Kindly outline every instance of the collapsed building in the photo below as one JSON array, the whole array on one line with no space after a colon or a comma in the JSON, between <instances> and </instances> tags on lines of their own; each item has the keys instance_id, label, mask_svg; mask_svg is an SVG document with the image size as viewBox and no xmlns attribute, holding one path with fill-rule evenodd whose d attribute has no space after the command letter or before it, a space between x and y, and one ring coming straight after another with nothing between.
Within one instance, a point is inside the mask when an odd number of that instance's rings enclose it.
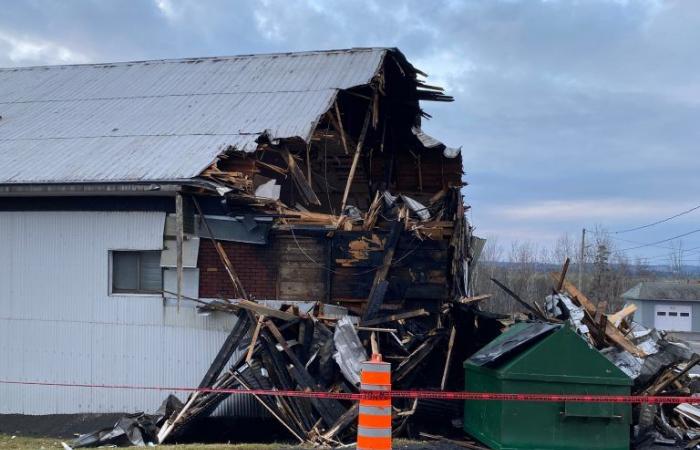
<instances>
[{"instance_id":1,"label":"collapsed building","mask_svg":"<svg viewBox=\"0 0 700 450\"><path fill-rule=\"evenodd\" d=\"M256 381L304 389L356 390L350 356L332 357L344 329L350 342L375 343L398 371L398 385L440 389L461 387L460 370L449 371L450 359L461 360L499 331L494 318L470 306L470 270L484 241L474 237L464 213L461 153L422 131L423 101L452 101L441 88L427 84L398 49L366 48L333 51L4 69L0 70L0 233L5 241L0 248L0 346L0 379L98 385L212 386L245 356L246 368L229 385L241 388L266 372L279 378ZM151 411L160 403L161 393L0 384L0 413L43 414ZM203 412L227 415L273 414L303 441L327 432L349 408L311 403L267 404L259 399L236 397L200 405ZM491 332L469 340L480 320ZM423 374L419 369L428 361L440 361ZM339 431L321 441L332 442Z\"/></svg>"},{"instance_id":2,"label":"collapsed building","mask_svg":"<svg viewBox=\"0 0 700 450\"><path fill-rule=\"evenodd\" d=\"M273 390L357 393L360 363L376 352L392 365L392 388L461 391L466 382L459 363L469 357L470 370L497 371L558 339L572 341L594 361L610 360L626 389L637 395L691 395L699 390L692 370L700 360L687 345L630 320L635 304L609 315L566 279L567 261L545 303L524 299L496 280L527 314L508 317L483 312L478 305L491 296L472 292L471 277L484 241L474 236L464 213L461 153L423 132L421 101L452 101L441 88L424 83L421 73L397 49L375 48L317 52L8 69L0 69L0 321L0 381L0 414L130 413L110 428L80 436L75 447L173 441L208 415L263 417L278 422L292 440L326 446L352 442L359 408L353 402L333 399L232 395L226 390ZM691 449L700 445L700 412L690 399L679 405L617 407L604 418L616 421L619 442L627 446L626 424L631 420L633 445L643 449L668 444ZM458 402L396 398L392 404L394 433L443 440L439 435L421 433L421 426L433 420L443 424L463 419ZM500 430L475 423L486 415L466 416L463 428L481 441L501 446ZM168 397L155 414L164 394L159 389L104 389L99 386L200 387L196 393ZM600 410L584 414L569 405L554 417L601 418ZM545 372L555 367L539 353ZM544 442L558 446L546 428Z\"/></svg>"}]
</instances>

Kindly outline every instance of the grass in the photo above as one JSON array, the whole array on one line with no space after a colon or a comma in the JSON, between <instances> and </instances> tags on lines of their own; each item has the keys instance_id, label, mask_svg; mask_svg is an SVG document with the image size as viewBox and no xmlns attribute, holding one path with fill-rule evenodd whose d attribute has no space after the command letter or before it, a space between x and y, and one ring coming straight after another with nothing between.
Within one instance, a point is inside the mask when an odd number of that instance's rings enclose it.
<instances>
[{"instance_id":1,"label":"grass","mask_svg":"<svg viewBox=\"0 0 700 450\"><path fill-rule=\"evenodd\" d=\"M169 445L160 445L154 448L158 450L162 449L167 450L277 450L281 448L286 449L308 450L310 447L296 447L287 443L283 444L274 444L246 443L244 444L191 444ZM46 437L31 437L15 436L4 434L0 434L0 450L51 450L56 449L63 450L61 443L61 439ZM394 442L394 448L401 448L405 445L413 446L411 448L430 448L422 445L415 447L417 441L410 441L402 439L396 439Z\"/></svg>"},{"instance_id":2,"label":"grass","mask_svg":"<svg viewBox=\"0 0 700 450\"><path fill-rule=\"evenodd\" d=\"M62 449L61 440L53 438L41 437L27 437L6 435L0 434L0 449L5 450L37 450ZM185 450L274 450L283 447L289 448L289 444L184 444L182 445L164 445L155 447L156 449Z\"/></svg>"}]
</instances>

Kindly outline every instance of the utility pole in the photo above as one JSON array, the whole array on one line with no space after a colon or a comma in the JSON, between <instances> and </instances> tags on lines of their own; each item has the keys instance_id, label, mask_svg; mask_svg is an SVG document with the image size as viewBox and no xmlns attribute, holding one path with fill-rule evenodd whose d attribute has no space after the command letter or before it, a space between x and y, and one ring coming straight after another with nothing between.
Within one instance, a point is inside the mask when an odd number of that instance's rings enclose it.
<instances>
[{"instance_id":1,"label":"utility pole","mask_svg":"<svg viewBox=\"0 0 700 450\"><path fill-rule=\"evenodd\" d=\"M579 290L583 290L583 287L582 283L583 279L583 269L585 254L585 240L586 230L584 227L582 230L581 245L580 249L578 273L578 286L577 286Z\"/></svg>"}]
</instances>

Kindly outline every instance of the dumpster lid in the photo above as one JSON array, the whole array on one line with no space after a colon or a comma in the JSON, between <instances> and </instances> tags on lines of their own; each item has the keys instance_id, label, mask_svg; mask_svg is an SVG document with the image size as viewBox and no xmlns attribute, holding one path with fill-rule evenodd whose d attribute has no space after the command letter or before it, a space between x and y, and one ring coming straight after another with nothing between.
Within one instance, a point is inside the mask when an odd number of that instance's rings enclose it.
<instances>
[{"instance_id":1,"label":"dumpster lid","mask_svg":"<svg viewBox=\"0 0 700 450\"><path fill-rule=\"evenodd\" d=\"M562 327L560 324L554 324L539 322L534 322L530 323L519 323L512 326L506 332L499 336L469 358L465 363L469 363L478 366L483 366L495 363L500 359L533 344L554 331Z\"/></svg>"}]
</instances>

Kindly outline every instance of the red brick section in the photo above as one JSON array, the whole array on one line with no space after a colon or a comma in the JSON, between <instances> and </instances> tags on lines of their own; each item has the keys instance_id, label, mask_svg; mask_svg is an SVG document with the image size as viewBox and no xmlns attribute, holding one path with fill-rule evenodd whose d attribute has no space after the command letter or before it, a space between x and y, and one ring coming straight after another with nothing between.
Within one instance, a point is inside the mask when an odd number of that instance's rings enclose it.
<instances>
[{"instance_id":1,"label":"red brick section","mask_svg":"<svg viewBox=\"0 0 700 450\"><path fill-rule=\"evenodd\" d=\"M277 257L272 244L262 245L228 242L221 242L237 273L246 291L256 299L276 299L277 279L278 274ZM200 298L233 298L234 295L229 278L211 241L207 239L201 238L198 260L198 266L200 270L199 293Z\"/></svg>"}]
</instances>

